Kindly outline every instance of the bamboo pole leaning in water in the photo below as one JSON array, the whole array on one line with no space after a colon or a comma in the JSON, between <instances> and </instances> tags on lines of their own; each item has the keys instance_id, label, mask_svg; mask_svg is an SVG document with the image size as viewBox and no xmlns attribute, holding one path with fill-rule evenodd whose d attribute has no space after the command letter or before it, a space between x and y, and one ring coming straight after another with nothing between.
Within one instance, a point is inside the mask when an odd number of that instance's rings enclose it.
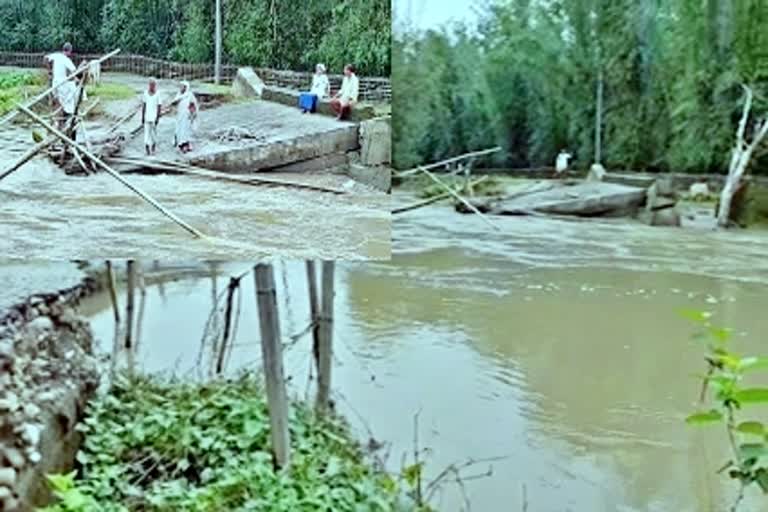
<instances>
[{"instance_id":1,"label":"bamboo pole leaning in water","mask_svg":"<svg viewBox=\"0 0 768 512\"><path fill-rule=\"evenodd\" d=\"M232 327L232 315L234 294L239 285L239 279L235 278L231 278L228 286L224 322L224 329L221 342L218 348L217 360L215 372L215 376L221 376L224 370L225 355L226 355L230 335Z\"/></svg>"},{"instance_id":2,"label":"bamboo pole leaning in water","mask_svg":"<svg viewBox=\"0 0 768 512\"><path fill-rule=\"evenodd\" d=\"M204 235L196 229L183 221L162 206L156 201L137 187L126 180L99 158L82 146L68 137L28 109L26 107L19 105L20 110L47 129L47 130L67 144L79 150L115 178L169 218L196 237L204 239Z\"/></svg>"},{"instance_id":3,"label":"bamboo pole leaning in water","mask_svg":"<svg viewBox=\"0 0 768 512\"><path fill-rule=\"evenodd\" d=\"M283 370L282 351L273 268L271 264L257 264L254 269L263 362L265 372L272 450L276 467L282 469L287 469L290 464L290 436L288 426L288 403Z\"/></svg>"},{"instance_id":4,"label":"bamboo pole leaning in water","mask_svg":"<svg viewBox=\"0 0 768 512\"><path fill-rule=\"evenodd\" d=\"M458 194L450 187L436 177L429 171L423 167L419 167L426 175L436 183L447 190L447 192L460 201L468 207L475 213L481 217L481 219L493 228L497 230L501 229L495 224L489 221L484 214L481 213L477 208L462 197Z\"/></svg>"},{"instance_id":5,"label":"bamboo pole leaning in water","mask_svg":"<svg viewBox=\"0 0 768 512\"><path fill-rule=\"evenodd\" d=\"M115 322L111 365L110 366L110 373L112 377L114 377L115 367L120 349L119 337L120 329L120 319L119 306L117 296L114 271L111 260L106 260L106 278Z\"/></svg>"},{"instance_id":6,"label":"bamboo pole leaning in water","mask_svg":"<svg viewBox=\"0 0 768 512\"><path fill-rule=\"evenodd\" d=\"M316 271L315 261L307 260L306 265L310 306L310 316L312 336L313 341L312 346L312 351L316 368L319 370L319 332L320 328L319 315L319 308Z\"/></svg>"},{"instance_id":7,"label":"bamboo pole leaning in water","mask_svg":"<svg viewBox=\"0 0 768 512\"><path fill-rule=\"evenodd\" d=\"M133 343L134 307L135 296L136 276L136 260L127 260L127 276L126 299L126 329L123 347L127 352L131 352L133 348Z\"/></svg>"},{"instance_id":8,"label":"bamboo pole leaning in water","mask_svg":"<svg viewBox=\"0 0 768 512\"><path fill-rule=\"evenodd\" d=\"M333 313L335 261L323 261L322 266L322 300L321 305L318 356L319 361L318 376L318 387L316 408L319 414L326 414L330 409L330 391L331 387L332 353Z\"/></svg>"},{"instance_id":9,"label":"bamboo pole leaning in water","mask_svg":"<svg viewBox=\"0 0 768 512\"><path fill-rule=\"evenodd\" d=\"M16 171L57 140L55 136L50 137L32 148L7 169L0 174L0 181ZM99 98L91 105L86 110L82 115L85 116L99 103Z\"/></svg>"},{"instance_id":10,"label":"bamboo pole leaning in water","mask_svg":"<svg viewBox=\"0 0 768 512\"><path fill-rule=\"evenodd\" d=\"M409 205L393 209L391 213L394 214L398 214L403 213L424 207L439 201L452 197L452 196L448 191L431 198ZM470 187L475 186L489 178L489 176L484 176L475 180L470 183ZM465 185L458 188L457 192L461 191L467 186Z\"/></svg>"},{"instance_id":11,"label":"bamboo pole leaning in water","mask_svg":"<svg viewBox=\"0 0 768 512\"><path fill-rule=\"evenodd\" d=\"M42 92L26 103L23 107L28 109L47 97L51 93L68 81L75 79L88 70L88 66L80 66L74 73L69 76L61 83L51 87ZM19 109L12 112L0 120L0 126L13 120L18 114L21 109ZM112 57L121 51L119 48L113 51L96 60L96 62L101 63Z\"/></svg>"},{"instance_id":12,"label":"bamboo pole leaning in water","mask_svg":"<svg viewBox=\"0 0 768 512\"><path fill-rule=\"evenodd\" d=\"M146 286L143 268L139 265L137 272L137 283L140 293L139 309L136 321L134 351L138 353L140 342L141 344L141 336L145 310L146 296Z\"/></svg>"},{"instance_id":13,"label":"bamboo pole leaning in water","mask_svg":"<svg viewBox=\"0 0 768 512\"><path fill-rule=\"evenodd\" d=\"M447 165L461 160L483 156L501 151L501 147L497 147L468 153L423 166L420 166L400 172L393 173L395 177L402 178L412 176L418 174L422 167L427 169L431 169Z\"/></svg>"}]
</instances>

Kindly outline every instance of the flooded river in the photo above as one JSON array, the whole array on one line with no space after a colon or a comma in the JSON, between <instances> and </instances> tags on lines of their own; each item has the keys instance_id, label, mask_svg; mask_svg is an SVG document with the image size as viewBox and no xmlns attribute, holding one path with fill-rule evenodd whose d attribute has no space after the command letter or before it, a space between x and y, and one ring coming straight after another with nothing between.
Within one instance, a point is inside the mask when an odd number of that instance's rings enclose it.
<instances>
[{"instance_id":1,"label":"flooded river","mask_svg":"<svg viewBox=\"0 0 768 512\"><path fill-rule=\"evenodd\" d=\"M38 157L0 183L0 252L8 259L29 259L58 260L103 258L107 257L134 258L146 255L166 260L237 259L252 260L267 257L358 260L389 259L391 252L390 197L353 181L344 176L327 173L264 173L261 177L318 186L348 192L342 195L285 187L252 186L179 175L129 175L124 177L207 237L203 240L196 239L105 172L89 177L67 176L48 159ZM32 126L15 124L0 127L0 174L32 146ZM134 107L137 100L106 101L101 117L86 123L89 137L95 138ZM105 80L134 88L137 96L146 85L146 78L120 74ZM161 80L162 89L169 95L176 91L177 83ZM173 121L169 118L160 127L172 132ZM267 132L276 123L275 119L265 119ZM218 119L212 111L204 119ZM134 118L128 125L132 128L139 122ZM166 150L166 158L172 158L173 150ZM220 120L223 129L230 125ZM295 117L300 115L287 109Z\"/></svg>"},{"instance_id":2,"label":"flooded river","mask_svg":"<svg viewBox=\"0 0 768 512\"><path fill-rule=\"evenodd\" d=\"M703 370L702 348L689 338L694 328L676 312L684 307L713 311L717 322L735 328L735 345L744 354L765 353L758 336L766 330L768 263L760 256L768 252L768 235L758 231L721 233L656 229L619 222L570 222L542 219L494 218L498 232L471 216L460 216L438 207L409 212L395 223L395 257L392 262L342 264L338 271L334 389L337 402L363 440L370 434L391 443L390 465L397 468L401 454L412 450L413 414L420 411L420 443L432 449L427 468L432 476L454 461L503 455L509 457L493 464L493 475L466 483L474 511L521 510L525 495L531 511L723 511L733 498L736 488L715 471L727 458L722 431L687 428L682 419L697 406L698 383L693 375ZM204 263L164 273L177 278L148 285L141 334L139 358L147 370L186 373L194 369L213 294L224 290L228 277L249 269L249 265L232 263L210 270ZM11 264L0 267L4 305L31 292L68 286L82 274L72 264ZM303 263L275 264L284 336L300 332L306 326L308 313ZM253 282L250 276L243 281L241 320L229 369L259 366L259 345ZM105 351L111 348L113 325L107 297L97 296L82 305ZM306 336L285 354L294 393L305 397L309 359ZM439 510L458 511L461 501L455 489L447 489ZM761 510L761 497L750 493L742 510ZM486 471L483 464L469 474Z\"/></svg>"},{"instance_id":3,"label":"flooded river","mask_svg":"<svg viewBox=\"0 0 768 512\"><path fill-rule=\"evenodd\" d=\"M395 257L391 263L346 263L338 271L333 388L337 402L363 440L371 429L377 438L391 443L390 465L397 469L403 453L412 453L413 415L420 411L420 444L431 449L427 471L433 476L449 464L472 458L508 456L493 465L492 476L465 482L474 510L487 511L527 510L536 512L723 511L735 496L735 487L716 471L727 458L723 431L687 428L682 419L696 407L699 384L693 375L703 370L702 347L691 340L692 326L677 313L682 308L698 308L714 312L716 321L736 329L735 343L743 353L766 353L758 338L766 329L768 263L759 256L768 253L768 236L763 232L719 233L656 229L616 222L565 222L542 219L493 219L503 230L498 232L469 216L457 216L445 208L428 208L401 216L395 225ZM202 268L198 276L148 287L139 358L148 370L186 373L195 368L202 330L211 308L214 279ZM276 276L284 336L300 332L307 324L308 312L303 263L276 264ZM252 278L244 280L240 326L229 369L259 365L258 327ZM286 368L295 394L305 397L309 362L308 339L303 337L286 355ZM107 299L98 296L83 307L106 351L110 348L114 329ZM248 269L249 264L229 264L217 271L216 292L226 287L227 277ZM446 489L438 510L460 511L461 500L456 488ZM743 510L762 510L764 498L749 492ZM487 471L486 463L468 471L468 475Z\"/></svg>"}]
</instances>

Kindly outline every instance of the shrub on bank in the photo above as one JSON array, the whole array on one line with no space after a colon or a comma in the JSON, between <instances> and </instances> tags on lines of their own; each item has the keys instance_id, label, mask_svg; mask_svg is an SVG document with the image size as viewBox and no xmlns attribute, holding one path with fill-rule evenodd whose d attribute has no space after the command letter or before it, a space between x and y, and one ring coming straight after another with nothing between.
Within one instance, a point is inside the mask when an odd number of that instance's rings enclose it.
<instances>
[{"instance_id":1,"label":"shrub on bank","mask_svg":"<svg viewBox=\"0 0 768 512\"><path fill-rule=\"evenodd\" d=\"M336 417L321 419L302 403L293 403L289 420L292 454L291 468L288 473L274 471L270 449L268 411L263 391L253 376L244 376L236 380L199 385L148 378L121 379L110 393L96 399L89 407L82 425L85 441L77 457L78 467L72 474L49 477L59 502L39 512L82 512L96 510L107 512L150 511L299 511L304 510L371 511L415 510L403 505L398 481L369 464L360 446L353 440L344 422Z\"/></svg>"}]
</instances>

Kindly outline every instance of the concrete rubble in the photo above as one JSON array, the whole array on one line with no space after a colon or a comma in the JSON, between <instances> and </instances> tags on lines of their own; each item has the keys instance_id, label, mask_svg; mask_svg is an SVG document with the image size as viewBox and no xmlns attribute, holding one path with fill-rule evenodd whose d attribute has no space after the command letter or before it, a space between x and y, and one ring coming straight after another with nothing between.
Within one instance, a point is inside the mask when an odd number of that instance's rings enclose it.
<instances>
[{"instance_id":1,"label":"concrete rubble","mask_svg":"<svg viewBox=\"0 0 768 512\"><path fill-rule=\"evenodd\" d=\"M89 325L74 312L74 307L80 299L95 291L99 285L94 279L86 278L82 284L55 293L31 296L27 301L10 308L0 316L0 510L8 512L24 512L46 503L50 496L44 475L70 470L80 441L75 426L80 419L86 402L98 387L101 363L93 354L93 340Z\"/></svg>"}]
</instances>

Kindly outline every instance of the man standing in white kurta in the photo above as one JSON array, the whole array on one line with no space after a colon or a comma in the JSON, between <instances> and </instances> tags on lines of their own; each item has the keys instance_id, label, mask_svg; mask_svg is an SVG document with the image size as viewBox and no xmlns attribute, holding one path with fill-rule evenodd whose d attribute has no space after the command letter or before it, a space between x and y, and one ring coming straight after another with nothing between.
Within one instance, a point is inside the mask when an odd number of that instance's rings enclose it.
<instances>
[{"instance_id":1,"label":"man standing in white kurta","mask_svg":"<svg viewBox=\"0 0 768 512\"><path fill-rule=\"evenodd\" d=\"M76 68L71 59L72 53L72 44L66 43L63 47L63 51L53 53L46 56L46 60L51 71L52 79L53 95L56 101L63 111L66 117L74 114L77 97L77 87L73 80L67 80L69 76L75 72Z\"/></svg>"},{"instance_id":2,"label":"man standing in white kurta","mask_svg":"<svg viewBox=\"0 0 768 512\"><path fill-rule=\"evenodd\" d=\"M154 154L156 150L157 138L157 125L159 121L161 113L161 103L160 96L157 90L157 81L153 78L149 78L148 89L143 95L142 104L142 124L144 127L144 141L147 155Z\"/></svg>"}]
</instances>

